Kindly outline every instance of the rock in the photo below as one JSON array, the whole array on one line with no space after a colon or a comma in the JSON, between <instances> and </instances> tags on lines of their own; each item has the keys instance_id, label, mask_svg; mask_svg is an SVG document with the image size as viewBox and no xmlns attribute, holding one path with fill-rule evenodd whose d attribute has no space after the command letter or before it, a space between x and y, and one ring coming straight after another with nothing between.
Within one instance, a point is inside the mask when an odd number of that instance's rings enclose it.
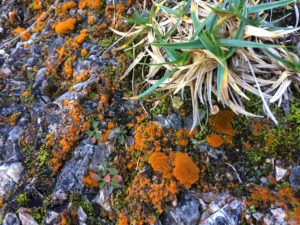
<instances>
[{"instance_id":1,"label":"rock","mask_svg":"<svg viewBox=\"0 0 300 225\"><path fill-rule=\"evenodd\" d=\"M300 166L295 166L292 170L290 175L289 178L290 183L291 187L298 188L299 190L300 186Z\"/></svg>"},{"instance_id":2,"label":"rock","mask_svg":"<svg viewBox=\"0 0 300 225\"><path fill-rule=\"evenodd\" d=\"M252 215L255 219L257 222L261 220L263 218L264 214L260 212L256 211L258 212L253 213Z\"/></svg>"},{"instance_id":3,"label":"rock","mask_svg":"<svg viewBox=\"0 0 300 225\"><path fill-rule=\"evenodd\" d=\"M244 208L244 204L241 201L237 200L233 200L231 203L227 204L222 208L212 215L206 219L199 222L201 223L198 224L205 225L239 225L241 221L242 217L242 209Z\"/></svg>"},{"instance_id":4,"label":"rock","mask_svg":"<svg viewBox=\"0 0 300 225\"><path fill-rule=\"evenodd\" d=\"M17 142L22 133L23 133L24 127L19 126L15 126L9 133L8 140L12 142Z\"/></svg>"},{"instance_id":5,"label":"rock","mask_svg":"<svg viewBox=\"0 0 300 225\"><path fill-rule=\"evenodd\" d=\"M105 194L104 190L100 190L99 193L93 201L95 203L99 205L104 209L109 212L111 211L111 209L110 198L107 198L106 199Z\"/></svg>"},{"instance_id":6,"label":"rock","mask_svg":"<svg viewBox=\"0 0 300 225\"><path fill-rule=\"evenodd\" d=\"M65 43L65 39L62 37L60 37L56 39L55 40L54 42L57 47L63 47L61 46Z\"/></svg>"},{"instance_id":7,"label":"rock","mask_svg":"<svg viewBox=\"0 0 300 225\"><path fill-rule=\"evenodd\" d=\"M265 225L288 225L288 222L283 219L282 221L281 218L282 217L276 218L275 216L268 214L264 216L263 221Z\"/></svg>"},{"instance_id":8,"label":"rock","mask_svg":"<svg viewBox=\"0 0 300 225\"><path fill-rule=\"evenodd\" d=\"M0 167L0 171L4 173L12 179L16 184L19 183L20 178L22 173L23 173L24 168L22 164L23 163L17 162L15 163L6 163L1 165Z\"/></svg>"},{"instance_id":9,"label":"rock","mask_svg":"<svg viewBox=\"0 0 300 225\"><path fill-rule=\"evenodd\" d=\"M14 181L5 173L1 171L0 172L0 199L4 199L4 198L9 191L14 189L16 185Z\"/></svg>"},{"instance_id":10,"label":"rock","mask_svg":"<svg viewBox=\"0 0 300 225\"><path fill-rule=\"evenodd\" d=\"M60 205L63 205L67 200L67 195L64 191L60 189L61 190L59 190L56 192L51 200L51 205L52 207Z\"/></svg>"},{"instance_id":11,"label":"rock","mask_svg":"<svg viewBox=\"0 0 300 225\"><path fill-rule=\"evenodd\" d=\"M177 205L174 207L172 207L168 213L168 216L162 220L162 224L165 225L171 224L182 225L193 225L198 224L198 223L200 219L200 211L199 213L200 204L198 200L192 195L187 193L183 194L180 194L179 196ZM176 223L171 223L169 222L173 221Z\"/></svg>"},{"instance_id":12,"label":"rock","mask_svg":"<svg viewBox=\"0 0 300 225\"><path fill-rule=\"evenodd\" d=\"M87 215L86 214L80 205L77 211L78 216L80 224L85 224L86 218L87 220Z\"/></svg>"},{"instance_id":13,"label":"rock","mask_svg":"<svg viewBox=\"0 0 300 225\"><path fill-rule=\"evenodd\" d=\"M88 144L89 140L89 138L80 143L76 148L74 151L74 155L72 159L66 163L62 169L62 171L58 177L57 181L54 188L54 192L56 192L61 189L63 190L72 191L78 193L82 193L84 186L82 182L83 179L86 172L88 168L89 163L94 152L94 146L90 144Z\"/></svg>"},{"instance_id":14,"label":"rock","mask_svg":"<svg viewBox=\"0 0 300 225\"><path fill-rule=\"evenodd\" d=\"M3 221L3 225L18 225L20 224L19 220L16 215L17 214L11 213L7 213L5 216L4 220Z\"/></svg>"},{"instance_id":15,"label":"rock","mask_svg":"<svg viewBox=\"0 0 300 225\"><path fill-rule=\"evenodd\" d=\"M183 127L183 120L181 116L174 113L166 116L161 115L163 114L159 114L152 120L157 121L159 121L160 125L161 126L167 129L173 128L174 129L182 129Z\"/></svg>"},{"instance_id":16,"label":"rock","mask_svg":"<svg viewBox=\"0 0 300 225\"><path fill-rule=\"evenodd\" d=\"M46 216L46 217L45 221L47 225L51 225L56 223L54 221L58 219L59 215L59 214L54 211L47 211Z\"/></svg>"},{"instance_id":17,"label":"rock","mask_svg":"<svg viewBox=\"0 0 300 225\"><path fill-rule=\"evenodd\" d=\"M205 192L200 194L201 198L205 201L203 202L209 203L218 196L214 193L212 192Z\"/></svg>"},{"instance_id":18,"label":"rock","mask_svg":"<svg viewBox=\"0 0 300 225\"><path fill-rule=\"evenodd\" d=\"M281 208L275 208L277 209L272 209L270 210L272 214L276 219L276 220L281 222L284 223L285 221L286 214L284 210Z\"/></svg>"},{"instance_id":19,"label":"rock","mask_svg":"<svg viewBox=\"0 0 300 225\"><path fill-rule=\"evenodd\" d=\"M101 166L103 163L108 161L109 157L109 156L112 151L113 150L111 145L104 143L99 143L101 144L97 144L94 148L94 152L91 158L91 160L89 166L89 170L91 170L95 172L96 173L100 173L101 171Z\"/></svg>"},{"instance_id":20,"label":"rock","mask_svg":"<svg viewBox=\"0 0 300 225\"><path fill-rule=\"evenodd\" d=\"M220 209L218 205L217 205L215 201L212 201L209 205L208 211L211 215L212 214L216 212Z\"/></svg>"},{"instance_id":21,"label":"rock","mask_svg":"<svg viewBox=\"0 0 300 225\"><path fill-rule=\"evenodd\" d=\"M38 225L38 224L34 219L28 212L27 214L27 210L24 208L20 208L18 211L19 217L21 221L22 225Z\"/></svg>"},{"instance_id":22,"label":"rock","mask_svg":"<svg viewBox=\"0 0 300 225\"><path fill-rule=\"evenodd\" d=\"M276 178L276 180L277 182L281 180L286 174L288 170L277 166L275 166Z\"/></svg>"}]
</instances>

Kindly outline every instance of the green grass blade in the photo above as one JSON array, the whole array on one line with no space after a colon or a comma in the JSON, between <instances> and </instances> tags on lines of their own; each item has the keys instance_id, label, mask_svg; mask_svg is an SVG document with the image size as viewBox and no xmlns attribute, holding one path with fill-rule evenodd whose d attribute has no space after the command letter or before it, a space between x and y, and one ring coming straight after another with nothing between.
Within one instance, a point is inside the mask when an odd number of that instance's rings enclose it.
<instances>
[{"instance_id":1,"label":"green grass blade","mask_svg":"<svg viewBox=\"0 0 300 225\"><path fill-rule=\"evenodd\" d=\"M157 46L164 47L170 49L195 49L202 48L204 47L200 40L198 39L199 40L195 40L186 42L170 43L152 43L152 45Z\"/></svg>"},{"instance_id":2,"label":"green grass blade","mask_svg":"<svg viewBox=\"0 0 300 225\"><path fill-rule=\"evenodd\" d=\"M281 1L277 1L268 3L259 4L254 6L248 7L248 10L249 14L250 14L267 10L287 5L291 3L295 3L297 1L295 0L279 0Z\"/></svg>"},{"instance_id":3,"label":"green grass blade","mask_svg":"<svg viewBox=\"0 0 300 225\"><path fill-rule=\"evenodd\" d=\"M243 47L260 48L278 48L282 47L280 45L262 44L255 42L241 40L233 39L229 39L220 38L216 39L216 45L220 47Z\"/></svg>"},{"instance_id":4,"label":"green grass blade","mask_svg":"<svg viewBox=\"0 0 300 225\"><path fill-rule=\"evenodd\" d=\"M164 10L168 13L172 14L176 16L179 16L179 12L170 8L165 6L159 5L158 8L160 8Z\"/></svg>"},{"instance_id":5,"label":"green grass blade","mask_svg":"<svg viewBox=\"0 0 300 225\"><path fill-rule=\"evenodd\" d=\"M148 63L137 63L141 65L151 66L155 66L166 65L173 64L177 64L180 62L178 61L173 61L169 62L159 63L154 64Z\"/></svg>"},{"instance_id":6,"label":"green grass blade","mask_svg":"<svg viewBox=\"0 0 300 225\"><path fill-rule=\"evenodd\" d=\"M221 93L221 89L223 77L224 76L225 68L226 61L222 61L222 62L224 65L224 66L218 62L217 67L217 86L218 98L220 98Z\"/></svg>"},{"instance_id":7,"label":"green grass blade","mask_svg":"<svg viewBox=\"0 0 300 225\"><path fill-rule=\"evenodd\" d=\"M158 81L145 91L139 95L138 94L137 98L141 98L149 94L153 91L161 84L167 79L171 76L177 71L179 70L176 68L174 69L173 69L168 73L165 75Z\"/></svg>"},{"instance_id":8,"label":"green grass blade","mask_svg":"<svg viewBox=\"0 0 300 225\"><path fill-rule=\"evenodd\" d=\"M176 23L177 24L174 24L171 28L162 38L162 39L166 39L177 27L181 22L183 20L179 19Z\"/></svg>"},{"instance_id":9,"label":"green grass blade","mask_svg":"<svg viewBox=\"0 0 300 225\"><path fill-rule=\"evenodd\" d=\"M266 23L261 23L260 25L263 27L267 26L268 28L271 24L272 25L279 22L283 20L292 14L290 13L288 13L288 14L280 18L270 22Z\"/></svg>"},{"instance_id":10,"label":"green grass blade","mask_svg":"<svg viewBox=\"0 0 300 225\"><path fill-rule=\"evenodd\" d=\"M296 70L298 69L296 69L294 64L291 62L282 58L283 57L278 56L274 54L270 51L267 49L263 50L269 55L275 59L276 60L280 62L287 67L298 72L299 72L300 72L300 66L298 71Z\"/></svg>"}]
</instances>

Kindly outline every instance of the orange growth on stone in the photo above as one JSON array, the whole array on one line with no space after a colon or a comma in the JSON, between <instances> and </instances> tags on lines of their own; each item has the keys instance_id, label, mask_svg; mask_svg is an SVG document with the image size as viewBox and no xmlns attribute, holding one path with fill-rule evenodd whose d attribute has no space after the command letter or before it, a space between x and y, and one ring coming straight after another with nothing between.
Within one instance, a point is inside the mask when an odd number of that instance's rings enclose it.
<instances>
[{"instance_id":1,"label":"orange growth on stone","mask_svg":"<svg viewBox=\"0 0 300 225\"><path fill-rule=\"evenodd\" d=\"M172 173L172 168L169 162L169 160L168 156L163 153L159 152L155 152L149 157L149 161L153 169L157 172L162 173L163 177L167 178L171 177Z\"/></svg>"},{"instance_id":2,"label":"orange growth on stone","mask_svg":"<svg viewBox=\"0 0 300 225\"><path fill-rule=\"evenodd\" d=\"M93 9L101 9L102 4L101 1L102 0L92 0L91 4L92 2L91 7Z\"/></svg>"},{"instance_id":3,"label":"orange growth on stone","mask_svg":"<svg viewBox=\"0 0 300 225\"><path fill-rule=\"evenodd\" d=\"M14 23L16 14L16 11L11 12L9 14L9 18L11 23Z\"/></svg>"},{"instance_id":4,"label":"orange growth on stone","mask_svg":"<svg viewBox=\"0 0 300 225\"><path fill-rule=\"evenodd\" d=\"M89 52L85 49L82 49L81 52L81 56L83 56L83 57L87 55L88 53Z\"/></svg>"},{"instance_id":5,"label":"orange growth on stone","mask_svg":"<svg viewBox=\"0 0 300 225\"><path fill-rule=\"evenodd\" d=\"M33 0L33 9L38 10L43 8L43 7L41 3L42 0Z\"/></svg>"},{"instance_id":6,"label":"orange growth on stone","mask_svg":"<svg viewBox=\"0 0 300 225\"><path fill-rule=\"evenodd\" d=\"M211 147L216 148L220 147L224 142L221 136L216 134L211 134L206 137L208 143Z\"/></svg>"},{"instance_id":7,"label":"orange growth on stone","mask_svg":"<svg viewBox=\"0 0 300 225\"><path fill-rule=\"evenodd\" d=\"M98 182L93 178L94 174L96 176L97 174L92 171L88 171L88 174L83 178L83 182L87 188L88 187L91 188L96 187L98 186Z\"/></svg>"},{"instance_id":8,"label":"orange growth on stone","mask_svg":"<svg viewBox=\"0 0 300 225\"><path fill-rule=\"evenodd\" d=\"M21 34L21 39L25 41L29 39L30 37L31 36L29 31L25 32L22 36ZM12 33L17 35L22 33L26 30L24 28L20 27L17 28L13 31L14 32Z\"/></svg>"},{"instance_id":9,"label":"orange growth on stone","mask_svg":"<svg viewBox=\"0 0 300 225\"><path fill-rule=\"evenodd\" d=\"M263 127L263 123L262 123L259 121L253 124L253 131L252 132L254 136L259 136L261 133L261 131Z\"/></svg>"},{"instance_id":10,"label":"orange growth on stone","mask_svg":"<svg viewBox=\"0 0 300 225\"><path fill-rule=\"evenodd\" d=\"M184 147L188 145L189 141L188 137L187 139L188 131L189 130L181 129L176 133L176 137L178 138L178 143L179 145Z\"/></svg>"},{"instance_id":11,"label":"orange growth on stone","mask_svg":"<svg viewBox=\"0 0 300 225\"><path fill-rule=\"evenodd\" d=\"M75 27L76 21L76 19L75 18L71 18L65 21L61 22L59 22L55 27L55 29L56 33L61 34L67 34L72 33Z\"/></svg>"},{"instance_id":12,"label":"orange growth on stone","mask_svg":"<svg viewBox=\"0 0 300 225\"><path fill-rule=\"evenodd\" d=\"M128 225L128 219L124 214L120 213L119 216L118 224L121 225Z\"/></svg>"},{"instance_id":13,"label":"orange growth on stone","mask_svg":"<svg viewBox=\"0 0 300 225\"><path fill-rule=\"evenodd\" d=\"M62 5L62 10L65 12L70 9L76 7L76 2L72 1L70 2L68 2Z\"/></svg>"},{"instance_id":14,"label":"orange growth on stone","mask_svg":"<svg viewBox=\"0 0 300 225\"><path fill-rule=\"evenodd\" d=\"M221 111L217 114L209 118L209 123L215 131L221 133L233 136L235 132L232 127L231 121L233 118L235 114L231 111L226 110L222 111Z\"/></svg>"},{"instance_id":15,"label":"orange growth on stone","mask_svg":"<svg viewBox=\"0 0 300 225\"><path fill-rule=\"evenodd\" d=\"M175 167L173 172L176 179L180 181L180 183L186 187L186 188L190 188L192 184L193 184L198 181L199 177L200 170L190 157L189 157L187 153L177 152L176 153L175 159L173 163Z\"/></svg>"},{"instance_id":16,"label":"orange growth on stone","mask_svg":"<svg viewBox=\"0 0 300 225\"><path fill-rule=\"evenodd\" d=\"M88 22L88 24L93 24L95 22L95 18L96 17L93 16L89 17Z\"/></svg>"}]
</instances>

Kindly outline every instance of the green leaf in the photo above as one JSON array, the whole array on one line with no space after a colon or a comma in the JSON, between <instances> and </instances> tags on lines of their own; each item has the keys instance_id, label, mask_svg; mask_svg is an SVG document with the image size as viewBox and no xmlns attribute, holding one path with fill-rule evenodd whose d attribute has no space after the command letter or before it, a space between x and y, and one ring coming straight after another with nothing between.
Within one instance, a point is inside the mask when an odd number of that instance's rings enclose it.
<instances>
[{"instance_id":1,"label":"green leaf","mask_svg":"<svg viewBox=\"0 0 300 225\"><path fill-rule=\"evenodd\" d=\"M106 182L102 181L100 182L99 183L99 187L102 188L104 187L105 183Z\"/></svg>"},{"instance_id":2,"label":"green leaf","mask_svg":"<svg viewBox=\"0 0 300 225\"><path fill-rule=\"evenodd\" d=\"M152 45L163 47L169 48L172 49L193 49L202 48L204 47L200 40L198 39L196 40L194 40L186 42L169 43L152 43Z\"/></svg>"},{"instance_id":3,"label":"green leaf","mask_svg":"<svg viewBox=\"0 0 300 225\"><path fill-rule=\"evenodd\" d=\"M94 129L97 129L99 124L99 123L100 122L96 121L92 123L94 124L92 125Z\"/></svg>"},{"instance_id":4,"label":"green leaf","mask_svg":"<svg viewBox=\"0 0 300 225\"><path fill-rule=\"evenodd\" d=\"M295 3L297 1L295 0L283 0L279 1L272 2L266 3L264 3L253 6L248 7L248 13L250 14L267 10L287 5L291 3Z\"/></svg>"},{"instance_id":5,"label":"green leaf","mask_svg":"<svg viewBox=\"0 0 300 225\"><path fill-rule=\"evenodd\" d=\"M267 23L261 23L260 25L263 27L267 26L268 28L271 24L272 25L279 22L284 19L291 15L293 13L287 13L289 14L285 15L284 16L280 18Z\"/></svg>"},{"instance_id":6,"label":"green leaf","mask_svg":"<svg viewBox=\"0 0 300 225\"><path fill-rule=\"evenodd\" d=\"M113 188L117 188L121 187L121 185L114 181L110 182L110 183Z\"/></svg>"},{"instance_id":7,"label":"green leaf","mask_svg":"<svg viewBox=\"0 0 300 225\"><path fill-rule=\"evenodd\" d=\"M122 135L118 137L118 143L122 145L124 144L124 139L125 141L124 135Z\"/></svg>"},{"instance_id":8,"label":"green leaf","mask_svg":"<svg viewBox=\"0 0 300 225\"><path fill-rule=\"evenodd\" d=\"M103 140L101 132L97 131L95 137L97 140Z\"/></svg>"},{"instance_id":9,"label":"green leaf","mask_svg":"<svg viewBox=\"0 0 300 225\"><path fill-rule=\"evenodd\" d=\"M260 48L275 48L282 47L279 45L263 44L255 42L241 40L233 39L217 38L216 41L216 45L220 47L243 47Z\"/></svg>"},{"instance_id":10,"label":"green leaf","mask_svg":"<svg viewBox=\"0 0 300 225\"><path fill-rule=\"evenodd\" d=\"M149 94L153 91L162 83L171 76L179 69L176 68L174 69L173 69L168 73L165 75L158 81L145 91L136 97L139 98L143 97Z\"/></svg>"},{"instance_id":11,"label":"green leaf","mask_svg":"<svg viewBox=\"0 0 300 225\"><path fill-rule=\"evenodd\" d=\"M109 172L111 176L112 175L118 174L118 170L114 168L109 168Z\"/></svg>"},{"instance_id":12,"label":"green leaf","mask_svg":"<svg viewBox=\"0 0 300 225\"><path fill-rule=\"evenodd\" d=\"M222 64L221 65L218 61L217 68L217 84L218 98L220 97L221 93L221 87L224 74L225 70L225 66L222 65ZM223 61L221 62L225 65L226 63L226 61Z\"/></svg>"},{"instance_id":13,"label":"green leaf","mask_svg":"<svg viewBox=\"0 0 300 225\"><path fill-rule=\"evenodd\" d=\"M117 134L121 133L121 129L120 128L116 128L115 131Z\"/></svg>"},{"instance_id":14,"label":"green leaf","mask_svg":"<svg viewBox=\"0 0 300 225\"><path fill-rule=\"evenodd\" d=\"M174 16L179 16L179 12L174 10L170 8L165 6L159 5L158 8L160 8L171 14L176 15Z\"/></svg>"}]
</instances>

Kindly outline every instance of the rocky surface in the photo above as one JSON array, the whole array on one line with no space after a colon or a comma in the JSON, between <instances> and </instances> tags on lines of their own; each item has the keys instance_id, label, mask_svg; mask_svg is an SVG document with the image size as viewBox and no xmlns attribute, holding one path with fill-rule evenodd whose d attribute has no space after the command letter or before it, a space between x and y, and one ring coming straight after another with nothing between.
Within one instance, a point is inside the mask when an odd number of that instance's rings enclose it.
<instances>
[{"instance_id":1,"label":"rocky surface","mask_svg":"<svg viewBox=\"0 0 300 225\"><path fill-rule=\"evenodd\" d=\"M28 40L19 39L9 44L4 44L13 36L11 27L29 27L33 18L47 8L46 3L42 3L43 9L36 9L27 1L16 0L12 1L0 1L0 193L0 225L71 224L136 224L143 219L156 218L144 223L167 225L188 225L201 224L205 225L242 224L297 224L299 211L300 168L299 163L299 142L295 133L280 133L279 130L294 130L295 118L289 115L277 128L268 120L259 121L241 117L229 122L235 129L232 136L219 132L210 122L193 133L189 131L192 121L190 106L182 106L178 109L170 104L163 107L140 101L128 101L123 99L132 89L131 80L119 81L133 55L111 52L109 46L119 38L106 28L112 25L114 14L130 15L139 2L123 1L108 1L99 9L73 7L64 14L56 10L47 19L41 31L33 32ZM188 188L173 177L164 180L170 186L166 195L158 196L161 190L168 190L162 185L147 197L142 197L158 185L164 184L162 175L152 168L148 159L150 154L136 148L143 149L146 141L152 148L185 152L190 151L190 155L201 169L199 181ZM60 35L50 26L70 17L81 17L73 33ZM142 187L136 191L137 199L129 198L131 185L138 174L145 176L154 186L139 181ZM206 136L212 133L221 134L226 143L220 147L213 147L207 143ZM257 123L268 125L264 129L280 134L277 141L267 141L269 137ZM73 40L86 28L90 31L80 45ZM290 104L292 116L299 103L296 96L296 101ZM95 22L87 22L91 16L95 17ZM69 1L59 1L58 7ZM68 64L73 67L70 76ZM145 140L139 132L147 134ZM82 49L87 49L87 55L83 54ZM162 207L155 199L161 199ZM126 26L121 29L127 29L126 22L120 21ZM171 189L171 180L176 182ZM121 220L123 213L127 219Z\"/></svg>"}]
</instances>

